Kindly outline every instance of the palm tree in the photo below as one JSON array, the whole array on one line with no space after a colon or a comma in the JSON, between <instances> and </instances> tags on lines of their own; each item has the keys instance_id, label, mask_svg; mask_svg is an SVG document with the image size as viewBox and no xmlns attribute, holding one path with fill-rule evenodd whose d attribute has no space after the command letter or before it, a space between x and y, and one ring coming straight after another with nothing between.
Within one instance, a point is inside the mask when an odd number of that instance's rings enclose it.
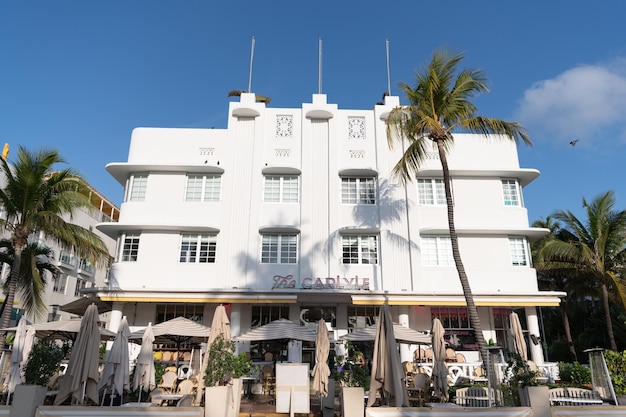
<instances>
[{"instance_id":1,"label":"palm tree","mask_svg":"<svg viewBox=\"0 0 626 417\"><path fill-rule=\"evenodd\" d=\"M53 252L49 247L32 243L28 243L24 248L22 255L21 268L16 289L16 294L20 295L25 311L29 314L35 317L41 317L48 311L44 297L45 286L47 286L46 271L54 276L58 275L59 269L50 261L53 257ZM14 251L9 239L4 239L0 241L0 264L4 263L10 265L13 263ZM9 280L4 282L4 293L8 293L8 288ZM6 303L3 303L0 312L5 308Z\"/></svg>"},{"instance_id":2,"label":"palm tree","mask_svg":"<svg viewBox=\"0 0 626 417\"><path fill-rule=\"evenodd\" d=\"M73 210L90 206L86 182L70 168L55 171L54 166L65 162L56 151L41 150L34 154L20 146L17 155L17 159L12 166L4 159L0 159L0 166L6 185L0 189L0 202L7 215L6 219L0 219L0 225L10 232L9 239L14 252L8 283L8 289L6 297L6 305L12 307L19 281L24 249L27 245L29 236L36 232L41 232L48 238L55 240L62 247L70 249L78 256L87 260L96 265L106 261L109 257L107 248L103 241L92 232L80 226L65 221L64 216L71 218ZM0 328L8 327L12 308L5 308L0 317ZM2 336L0 340L0 349L4 348L5 340Z\"/></svg>"},{"instance_id":3,"label":"palm tree","mask_svg":"<svg viewBox=\"0 0 626 417\"><path fill-rule=\"evenodd\" d=\"M541 271L565 271L580 279L586 279L587 288L598 288L604 312L604 319L611 350L617 351L610 310L610 295L616 299L621 305L626 307L626 283L623 277L624 262L626 255L626 210L618 211L614 209L615 197L613 192L609 191L589 202L583 197L583 207L587 217L583 222L570 211L558 211L552 216L563 224L563 232L555 239L549 241L539 250L536 268Z\"/></svg>"},{"instance_id":4,"label":"palm tree","mask_svg":"<svg viewBox=\"0 0 626 417\"><path fill-rule=\"evenodd\" d=\"M575 291L575 285L581 281L575 279L571 274L565 271L555 270L550 271L546 270L538 270L538 278L539 288L543 290L563 291L567 293L567 296L562 298L559 307L561 317L569 350L573 361L578 361L576 350L574 345L569 322L569 317L567 313L569 300ZM540 251L547 243L558 238L562 233L560 223L551 216L545 218L541 218L533 222L532 227L549 229L551 233L534 242L531 245L532 256L537 265Z\"/></svg>"},{"instance_id":5,"label":"palm tree","mask_svg":"<svg viewBox=\"0 0 626 417\"><path fill-rule=\"evenodd\" d=\"M481 70L467 68L459 70L457 68L464 56L463 54L451 55L444 51L436 51L430 62L423 70L416 73L416 83L414 87L404 83L400 83L400 88L405 94L409 102L408 106L398 108L391 112L388 122L388 140L391 147L407 139L408 145L403 155L393 170L393 174L399 177L405 182L418 172L426 156L430 143L436 143L443 172L448 222L453 256L467 306L469 318L478 344L483 362L487 363L487 346L482 332L482 328L467 275L459 252L458 239L454 222L454 208L452 200L450 176L447 160L448 147L454 139L454 133L460 132L477 133L485 135L498 134L516 142L520 140L530 146L531 142L523 127L517 123L477 115L477 109L470 100L477 94L488 91L486 80Z\"/></svg>"}]
</instances>

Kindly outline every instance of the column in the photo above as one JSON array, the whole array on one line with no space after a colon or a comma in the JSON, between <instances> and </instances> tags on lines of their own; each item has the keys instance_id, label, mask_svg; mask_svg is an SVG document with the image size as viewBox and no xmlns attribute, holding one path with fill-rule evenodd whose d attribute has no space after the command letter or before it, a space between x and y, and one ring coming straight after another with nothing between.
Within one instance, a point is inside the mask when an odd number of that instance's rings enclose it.
<instances>
[{"instance_id":1,"label":"column","mask_svg":"<svg viewBox=\"0 0 626 417\"><path fill-rule=\"evenodd\" d=\"M534 361L536 364L540 365L544 364L544 359L542 346L542 342L540 338L540 330L536 307L525 307L525 312L529 335L529 353L530 359Z\"/></svg>"},{"instance_id":2,"label":"column","mask_svg":"<svg viewBox=\"0 0 626 417\"><path fill-rule=\"evenodd\" d=\"M398 306L398 322L399 324L408 328L410 327L409 322L409 306ZM407 344L399 344L401 361L403 362L408 361L413 361L413 355L411 349L411 345Z\"/></svg>"}]
</instances>

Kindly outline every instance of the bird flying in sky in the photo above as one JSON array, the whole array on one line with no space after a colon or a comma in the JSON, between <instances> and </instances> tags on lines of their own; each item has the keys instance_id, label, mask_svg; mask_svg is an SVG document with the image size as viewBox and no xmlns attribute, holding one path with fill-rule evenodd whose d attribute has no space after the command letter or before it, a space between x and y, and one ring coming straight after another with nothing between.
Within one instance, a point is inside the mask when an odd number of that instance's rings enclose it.
<instances>
[{"instance_id":1,"label":"bird flying in sky","mask_svg":"<svg viewBox=\"0 0 626 417\"><path fill-rule=\"evenodd\" d=\"M570 143L570 145L575 146L576 146L576 145L579 141L579 139L574 139L576 140L572 140Z\"/></svg>"}]
</instances>

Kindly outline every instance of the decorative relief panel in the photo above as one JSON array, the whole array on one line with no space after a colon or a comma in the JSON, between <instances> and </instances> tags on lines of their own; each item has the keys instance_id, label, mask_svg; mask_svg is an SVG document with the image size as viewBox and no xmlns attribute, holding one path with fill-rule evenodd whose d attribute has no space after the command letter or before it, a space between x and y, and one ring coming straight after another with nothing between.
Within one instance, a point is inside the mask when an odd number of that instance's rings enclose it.
<instances>
[{"instance_id":1,"label":"decorative relief panel","mask_svg":"<svg viewBox=\"0 0 626 417\"><path fill-rule=\"evenodd\" d=\"M293 134L293 115L277 115L276 120L276 138L291 138Z\"/></svg>"},{"instance_id":2,"label":"decorative relief panel","mask_svg":"<svg viewBox=\"0 0 626 417\"><path fill-rule=\"evenodd\" d=\"M200 148L199 149L199 153L200 155L209 156L213 156L215 151L215 148L206 148L202 147Z\"/></svg>"},{"instance_id":3,"label":"decorative relief panel","mask_svg":"<svg viewBox=\"0 0 626 417\"><path fill-rule=\"evenodd\" d=\"M349 150L350 158L355 159L361 159L365 158L365 150Z\"/></svg>"},{"instance_id":4,"label":"decorative relief panel","mask_svg":"<svg viewBox=\"0 0 626 417\"><path fill-rule=\"evenodd\" d=\"M276 158L277 157L289 157L290 155L290 149L275 149Z\"/></svg>"},{"instance_id":5,"label":"decorative relief panel","mask_svg":"<svg viewBox=\"0 0 626 417\"><path fill-rule=\"evenodd\" d=\"M348 117L348 139L356 139L365 140L365 117Z\"/></svg>"}]
</instances>

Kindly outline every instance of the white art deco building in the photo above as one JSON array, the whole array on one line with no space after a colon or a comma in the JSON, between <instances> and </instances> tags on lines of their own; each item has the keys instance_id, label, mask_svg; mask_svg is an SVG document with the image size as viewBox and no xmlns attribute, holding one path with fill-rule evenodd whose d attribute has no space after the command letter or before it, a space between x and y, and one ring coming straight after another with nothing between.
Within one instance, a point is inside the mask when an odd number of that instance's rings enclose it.
<instances>
[{"instance_id":1,"label":"white art deco building","mask_svg":"<svg viewBox=\"0 0 626 417\"><path fill-rule=\"evenodd\" d=\"M440 163L435 149L416 179L404 185L389 173L401 155L401 148L389 150L386 132L386 117L400 102L398 97L385 96L385 103L368 110L340 109L318 93L300 108L272 108L256 101L254 93L242 94L239 102L230 102L227 129L137 128L132 134L127 162L111 163L106 168L126 189L118 223L99 223L98 229L118 241L116 259L111 269L109 287L97 291L102 300L114 302L109 327L114 331L123 315L132 326L143 326L183 315L209 325L216 305L224 303L229 311L233 336L243 333L254 327L282 317L312 328L321 317L329 324L335 337L372 323L382 303L389 303L395 321L417 330L430 330L433 316L442 318L451 347L469 352L476 348L468 320L463 294L451 255ZM545 234L546 230L530 228L521 190L540 174L534 169L520 168L515 143L476 135L458 134L449 158L460 248L487 339L507 347L509 312L520 312L532 359L543 364L541 338L537 307L558 305L560 293L539 291L529 252L529 242ZM303 361L312 359L305 347ZM404 347L402 356L410 355L410 347Z\"/></svg>"}]
</instances>

